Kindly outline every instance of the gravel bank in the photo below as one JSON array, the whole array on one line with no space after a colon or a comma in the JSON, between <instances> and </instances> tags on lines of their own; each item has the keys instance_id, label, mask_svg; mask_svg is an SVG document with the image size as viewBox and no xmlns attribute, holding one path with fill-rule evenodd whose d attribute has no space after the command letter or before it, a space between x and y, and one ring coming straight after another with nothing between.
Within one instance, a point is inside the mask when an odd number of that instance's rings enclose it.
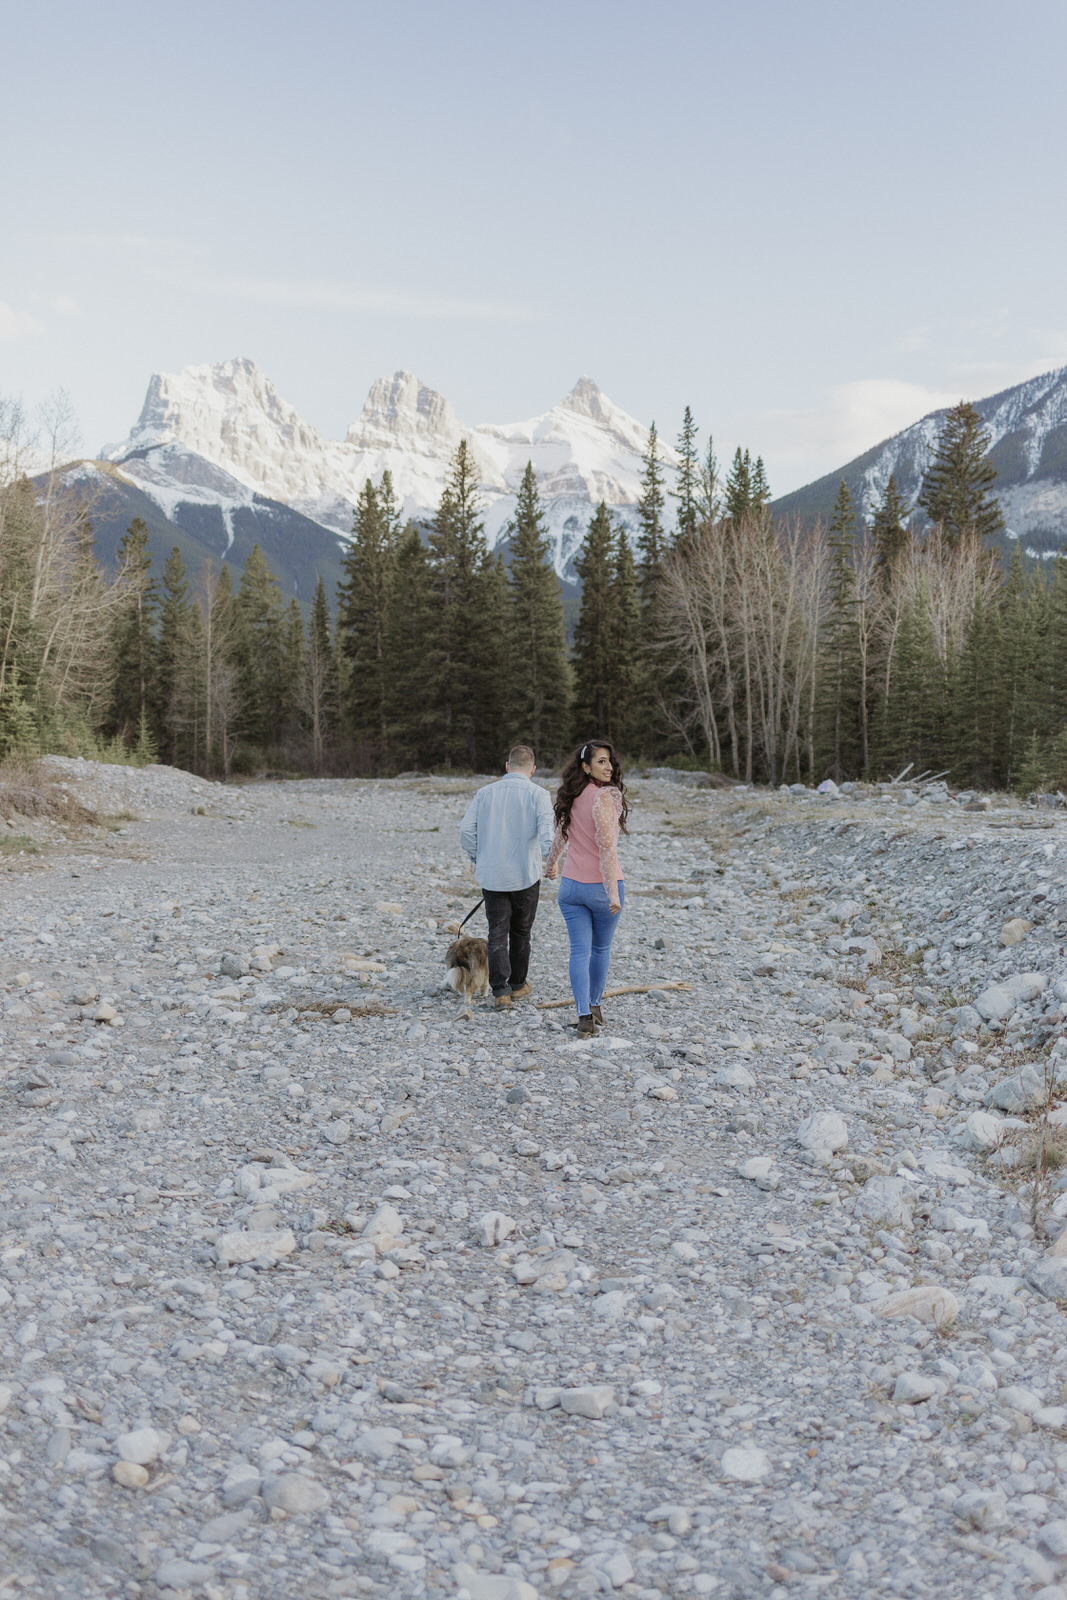
<instances>
[{"instance_id":1,"label":"gravel bank","mask_svg":"<svg viewBox=\"0 0 1067 1600\"><path fill-rule=\"evenodd\" d=\"M1067 1597L1066 1257L1052 1253L1067 1207L1057 1171L1034 1183L1035 1140L1057 1152L1067 1056L1067 820L1024 830L1019 810L970 815L948 801L709 792L658 780L637 783L613 981L692 985L611 1001L606 1035L579 1045L565 1009L462 1010L441 983L448 928L478 897L456 839L469 781L305 782L226 790L179 773L66 763L63 779L104 813L132 812L113 853L63 845L4 874L0 944L0 1504L10 1590L48 1597L249 1600L366 1595L512 1600L614 1593L635 1600L696 1596ZM547 885L535 934L534 1001L566 997L565 934Z\"/></svg>"}]
</instances>

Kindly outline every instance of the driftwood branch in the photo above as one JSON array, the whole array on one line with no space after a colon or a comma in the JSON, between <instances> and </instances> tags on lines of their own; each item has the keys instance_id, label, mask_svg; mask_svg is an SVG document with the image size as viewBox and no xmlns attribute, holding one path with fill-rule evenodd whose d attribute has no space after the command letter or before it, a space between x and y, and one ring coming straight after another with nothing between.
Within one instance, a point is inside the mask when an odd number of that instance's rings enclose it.
<instances>
[{"instance_id":1,"label":"driftwood branch","mask_svg":"<svg viewBox=\"0 0 1067 1600\"><path fill-rule=\"evenodd\" d=\"M604 1000L630 994L641 994L657 991L667 990L691 992L693 985L682 981L669 981L658 984L638 985L625 985L604 991ZM555 1009L573 1005L573 999L539 1002L538 1009Z\"/></svg>"}]
</instances>

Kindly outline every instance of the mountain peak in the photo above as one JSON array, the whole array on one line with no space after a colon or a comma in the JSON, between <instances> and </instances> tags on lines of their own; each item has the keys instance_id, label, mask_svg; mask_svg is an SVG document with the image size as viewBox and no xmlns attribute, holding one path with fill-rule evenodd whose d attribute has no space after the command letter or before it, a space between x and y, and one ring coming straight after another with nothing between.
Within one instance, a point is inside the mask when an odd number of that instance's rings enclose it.
<instances>
[{"instance_id":1,"label":"mountain peak","mask_svg":"<svg viewBox=\"0 0 1067 1600\"><path fill-rule=\"evenodd\" d=\"M560 403L561 408L589 418L597 423L610 423L613 419L614 408L603 393L598 384L590 377L583 375Z\"/></svg>"},{"instance_id":2,"label":"mountain peak","mask_svg":"<svg viewBox=\"0 0 1067 1600\"><path fill-rule=\"evenodd\" d=\"M390 378L380 378L373 383L359 417L349 426L345 443L360 449L394 448L400 439L413 448L424 448L431 442L454 448L464 432L450 403L444 396L422 383L416 374L400 369Z\"/></svg>"}]
</instances>

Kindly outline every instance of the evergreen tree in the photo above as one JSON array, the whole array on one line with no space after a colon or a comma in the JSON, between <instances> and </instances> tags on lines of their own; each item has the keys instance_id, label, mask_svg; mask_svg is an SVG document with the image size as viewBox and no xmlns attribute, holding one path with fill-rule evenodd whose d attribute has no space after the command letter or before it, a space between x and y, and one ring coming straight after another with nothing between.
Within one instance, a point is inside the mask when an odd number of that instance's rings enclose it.
<instances>
[{"instance_id":1,"label":"evergreen tree","mask_svg":"<svg viewBox=\"0 0 1067 1600\"><path fill-rule=\"evenodd\" d=\"M643 464L639 510L640 529L637 542L641 560L641 580L642 602L645 607L650 604L658 582L665 543L663 520L665 501L663 485L663 466L659 451L656 426L653 421L650 428Z\"/></svg>"},{"instance_id":2,"label":"evergreen tree","mask_svg":"<svg viewBox=\"0 0 1067 1600\"><path fill-rule=\"evenodd\" d=\"M1027 573L1020 545L1015 545L1011 566L1001 595L1000 644L995 675L997 698L997 765L1000 782L1015 788L1028 739L1036 732L1045 733L1048 728L1048 702L1044 680L1045 648L1049 632L1049 593L1039 569Z\"/></svg>"},{"instance_id":3,"label":"evergreen tree","mask_svg":"<svg viewBox=\"0 0 1067 1600\"><path fill-rule=\"evenodd\" d=\"M353 524L353 539L342 561L343 579L338 592L338 644L347 664L344 713L349 730L360 745L377 750L382 760L387 754L388 693L385 656L384 629L399 534L399 516L389 472L385 472L378 488L368 480L359 494Z\"/></svg>"},{"instance_id":4,"label":"evergreen tree","mask_svg":"<svg viewBox=\"0 0 1067 1600\"><path fill-rule=\"evenodd\" d=\"M110 651L112 670L111 702L106 725L107 731L122 738L129 746L135 742L152 703L154 652L153 622L157 599L156 587L151 577L152 558L147 549L148 529L142 518L136 516L118 546L118 562L124 591L122 604L115 613L111 628Z\"/></svg>"},{"instance_id":5,"label":"evergreen tree","mask_svg":"<svg viewBox=\"0 0 1067 1600\"><path fill-rule=\"evenodd\" d=\"M438 733L435 759L449 765L477 768L479 745L496 691L495 678L500 666L491 655L482 619L489 565L480 508L477 471L472 452L465 438L458 444L429 539L432 597L431 695Z\"/></svg>"},{"instance_id":6,"label":"evergreen tree","mask_svg":"<svg viewBox=\"0 0 1067 1600\"><path fill-rule=\"evenodd\" d=\"M283 637L282 685L283 697L279 710L279 725L291 739L306 728L304 717L306 682L306 642L303 618L298 603L294 596L286 610Z\"/></svg>"},{"instance_id":7,"label":"evergreen tree","mask_svg":"<svg viewBox=\"0 0 1067 1600\"><path fill-rule=\"evenodd\" d=\"M336 652L331 637L330 618L324 582L320 574L313 599L302 688L303 692L302 707L306 726L311 737L313 766L316 771L322 771L325 751L334 736L339 712L339 701Z\"/></svg>"},{"instance_id":8,"label":"evergreen tree","mask_svg":"<svg viewBox=\"0 0 1067 1600\"><path fill-rule=\"evenodd\" d=\"M183 754L190 759L181 732L184 720L180 713L191 669L190 648L191 610L186 569L179 548L174 546L163 567L155 677L155 725L161 750L170 764L180 765Z\"/></svg>"},{"instance_id":9,"label":"evergreen tree","mask_svg":"<svg viewBox=\"0 0 1067 1600\"><path fill-rule=\"evenodd\" d=\"M237 610L229 567L223 565L219 570L210 562L202 569L199 594L194 609L199 620L200 655L196 675L197 691L202 699L202 716L199 720L203 743L203 768L208 771L221 770L229 777L235 732L239 719L240 707L236 666L234 658L238 626Z\"/></svg>"},{"instance_id":10,"label":"evergreen tree","mask_svg":"<svg viewBox=\"0 0 1067 1600\"><path fill-rule=\"evenodd\" d=\"M829 538L830 560L829 613L823 636L821 671L821 749L826 772L837 782L859 771L859 739L860 707L858 689L859 650L856 624L855 519L851 493L842 477L832 513Z\"/></svg>"},{"instance_id":11,"label":"evergreen tree","mask_svg":"<svg viewBox=\"0 0 1067 1600\"><path fill-rule=\"evenodd\" d=\"M1001 653L1000 612L996 604L987 606L980 597L969 620L961 649L953 671L948 756L952 763L952 778L961 786L995 787L1001 780L998 762L997 732L998 726L998 665Z\"/></svg>"},{"instance_id":12,"label":"evergreen tree","mask_svg":"<svg viewBox=\"0 0 1067 1600\"><path fill-rule=\"evenodd\" d=\"M618 741L625 750L635 753L656 738L657 729L647 721L647 704L640 695L638 646L641 639L642 613L637 568L625 527L618 525L616 532L610 581L607 622L608 644L608 696L606 736ZM661 671L666 666L660 659Z\"/></svg>"},{"instance_id":13,"label":"evergreen tree","mask_svg":"<svg viewBox=\"0 0 1067 1600\"><path fill-rule=\"evenodd\" d=\"M715 454L712 439L709 435L704 457L699 470L697 502L698 522L704 525L712 525L718 521L722 512L722 498L719 463Z\"/></svg>"},{"instance_id":14,"label":"evergreen tree","mask_svg":"<svg viewBox=\"0 0 1067 1600\"><path fill-rule=\"evenodd\" d=\"M549 563L550 545L544 526L533 463L528 463L520 486L511 533L512 558L510 572L511 597L508 648L510 719L514 735L529 742L539 758L561 756L569 734L570 671L567 659L561 591L557 576Z\"/></svg>"},{"instance_id":15,"label":"evergreen tree","mask_svg":"<svg viewBox=\"0 0 1067 1600\"><path fill-rule=\"evenodd\" d=\"M737 525L754 506L753 469L749 451L737 447L724 489L724 506L726 516Z\"/></svg>"},{"instance_id":16,"label":"evergreen tree","mask_svg":"<svg viewBox=\"0 0 1067 1600\"><path fill-rule=\"evenodd\" d=\"M871 527L871 536L875 546L879 568L884 579L888 580L896 563L907 548L911 536L905 524L905 507L895 482L895 477L891 474L887 483L883 498L874 515Z\"/></svg>"},{"instance_id":17,"label":"evergreen tree","mask_svg":"<svg viewBox=\"0 0 1067 1600\"><path fill-rule=\"evenodd\" d=\"M290 700L286 678L285 634L282 599L277 580L256 543L247 558L236 602L237 630L235 657L243 734L252 746L264 749L276 744L279 716L284 716Z\"/></svg>"},{"instance_id":18,"label":"evergreen tree","mask_svg":"<svg viewBox=\"0 0 1067 1600\"><path fill-rule=\"evenodd\" d=\"M988 458L991 438L972 404L962 401L949 411L937 441L934 457L924 476L918 502L931 521L941 525L950 544L957 544L963 534L972 533L984 541L1000 532L1004 525L999 503L995 495L996 469Z\"/></svg>"},{"instance_id":19,"label":"evergreen tree","mask_svg":"<svg viewBox=\"0 0 1067 1600\"><path fill-rule=\"evenodd\" d=\"M693 539L700 520L701 476L701 464L696 444L697 428L690 407L686 405L677 445L679 460L676 489L671 491L672 497L677 500L677 539L684 542Z\"/></svg>"},{"instance_id":20,"label":"evergreen tree","mask_svg":"<svg viewBox=\"0 0 1067 1600\"><path fill-rule=\"evenodd\" d=\"M431 735L434 730L433 688L431 662L433 592L429 556L416 525L410 521L398 542L395 553L394 580L387 588L383 631L386 699L386 741L390 762L402 768L425 765L437 758L431 747Z\"/></svg>"},{"instance_id":21,"label":"evergreen tree","mask_svg":"<svg viewBox=\"0 0 1067 1600\"><path fill-rule=\"evenodd\" d=\"M575 569L582 585L579 615L575 628L573 657L575 677L574 729L576 739L586 739L598 733L610 738L614 736L611 720L615 666L612 657L613 645L612 596L616 543L612 520L605 503L601 502L591 520L586 538L575 557Z\"/></svg>"},{"instance_id":22,"label":"evergreen tree","mask_svg":"<svg viewBox=\"0 0 1067 1600\"><path fill-rule=\"evenodd\" d=\"M751 474L751 508L756 511L762 511L769 505L771 497L770 489L762 456L758 456Z\"/></svg>"}]
</instances>

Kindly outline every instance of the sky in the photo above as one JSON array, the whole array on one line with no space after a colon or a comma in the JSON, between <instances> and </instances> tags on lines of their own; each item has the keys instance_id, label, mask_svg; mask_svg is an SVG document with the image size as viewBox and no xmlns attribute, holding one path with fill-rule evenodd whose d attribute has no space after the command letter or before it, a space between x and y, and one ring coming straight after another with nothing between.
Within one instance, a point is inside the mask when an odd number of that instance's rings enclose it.
<instances>
[{"instance_id":1,"label":"sky","mask_svg":"<svg viewBox=\"0 0 1067 1600\"><path fill-rule=\"evenodd\" d=\"M986 395L1067 361L1065 172L1067 8L1058 0L895 0L887 6L840 0L570 0L511 6L496 0L208 0L174 0L166 8L103 0L2 5L5 69L0 115L0 397L35 410L63 390L74 408L84 454L125 436L137 418L151 372L249 355L324 435L341 438L375 378L405 367L446 395L467 423L513 421L543 413L588 373L614 402L673 441L687 403L722 458L740 444L764 456L776 495L809 482L938 406Z\"/></svg>"}]
</instances>

